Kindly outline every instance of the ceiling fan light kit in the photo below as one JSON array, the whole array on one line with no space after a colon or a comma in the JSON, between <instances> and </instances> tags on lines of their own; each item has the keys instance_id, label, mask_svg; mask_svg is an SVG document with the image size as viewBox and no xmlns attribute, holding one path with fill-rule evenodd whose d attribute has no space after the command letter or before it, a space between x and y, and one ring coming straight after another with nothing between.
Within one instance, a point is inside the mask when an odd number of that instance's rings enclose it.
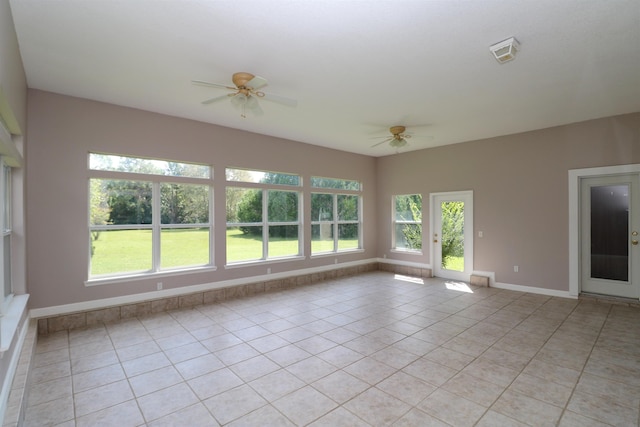
<instances>
[{"instance_id":1,"label":"ceiling fan light kit","mask_svg":"<svg viewBox=\"0 0 640 427\"><path fill-rule=\"evenodd\" d=\"M514 59L516 54L520 47L518 41L513 37L510 38L490 46L490 50L494 56L497 61L502 64L510 61Z\"/></svg>"},{"instance_id":2,"label":"ceiling fan light kit","mask_svg":"<svg viewBox=\"0 0 640 427\"><path fill-rule=\"evenodd\" d=\"M203 101L205 105L220 101L224 99L231 98L231 104L235 107L241 110L241 117L246 118L246 110L250 110L256 115L262 115L263 111L258 102L258 98L262 98L288 106L296 106L298 101L275 95L269 95L259 90L268 84L267 80L261 77L245 72L237 72L232 75L232 81L235 87L231 86L213 83L197 80L192 80L193 84L221 89L226 89L234 92L225 95L219 96Z\"/></svg>"}]
</instances>

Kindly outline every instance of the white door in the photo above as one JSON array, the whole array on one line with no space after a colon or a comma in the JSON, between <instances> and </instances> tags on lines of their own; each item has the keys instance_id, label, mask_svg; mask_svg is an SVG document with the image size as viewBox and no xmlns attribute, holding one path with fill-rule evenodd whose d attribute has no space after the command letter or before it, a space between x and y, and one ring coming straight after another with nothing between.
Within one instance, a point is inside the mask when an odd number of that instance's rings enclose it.
<instances>
[{"instance_id":1,"label":"white door","mask_svg":"<svg viewBox=\"0 0 640 427\"><path fill-rule=\"evenodd\" d=\"M473 191L463 191L461 192L439 193L431 194L430 199L432 224L431 225L432 234L431 239L432 244L431 259L434 275L442 278L465 281L469 281L473 268Z\"/></svg>"},{"instance_id":2,"label":"white door","mask_svg":"<svg viewBox=\"0 0 640 427\"><path fill-rule=\"evenodd\" d=\"M580 182L580 232L581 242L580 269L581 291L586 292L621 297L640 298L640 247L637 243L640 239L640 209L639 174L622 174L618 175L582 178Z\"/></svg>"}]
</instances>

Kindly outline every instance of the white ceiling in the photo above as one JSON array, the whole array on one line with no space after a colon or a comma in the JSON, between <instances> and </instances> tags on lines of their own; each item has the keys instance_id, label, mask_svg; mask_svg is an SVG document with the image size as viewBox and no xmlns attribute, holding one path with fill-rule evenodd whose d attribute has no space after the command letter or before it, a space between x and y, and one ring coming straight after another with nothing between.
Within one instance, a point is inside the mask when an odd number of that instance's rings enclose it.
<instances>
[{"instance_id":1,"label":"white ceiling","mask_svg":"<svg viewBox=\"0 0 640 427\"><path fill-rule=\"evenodd\" d=\"M636 0L390 0L386 1L292 0L10 0L29 87L182 117L371 156L389 155L398 151L385 144L372 148L392 125L406 125L415 136L401 152L526 131L640 110L640 2ZM299 100L296 108L262 100L263 116L242 118L228 100L204 106L200 101L224 94L224 90L193 85L192 79L231 85L231 74L244 70L268 79L270 83L263 91ZM500 65L490 53L489 46L514 35L522 45L515 61Z\"/></svg>"}]
</instances>

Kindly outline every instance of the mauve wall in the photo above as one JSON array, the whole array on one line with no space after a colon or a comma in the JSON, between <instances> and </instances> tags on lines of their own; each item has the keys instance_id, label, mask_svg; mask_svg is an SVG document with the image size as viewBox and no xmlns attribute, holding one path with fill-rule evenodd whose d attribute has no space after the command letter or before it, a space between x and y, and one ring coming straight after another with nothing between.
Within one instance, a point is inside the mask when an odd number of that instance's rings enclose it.
<instances>
[{"instance_id":1,"label":"mauve wall","mask_svg":"<svg viewBox=\"0 0 640 427\"><path fill-rule=\"evenodd\" d=\"M267 266L275 273L334 264L335 258L339 263L375 258L377 247L375 173L375 158L342 152L173 117L30 89L28 100L29 134L27 175L28 273L28 290L31 295L30 308L37 308L154 291L160 279L166 289L267 274ZM215 247L217 272L197 273L87 287L88 239L87 219L88 191L87 154L92 151L161 158L189 162L205 162L213 165L216 185L214 192L214 222L217 232ZM306 184L312 175L359 180L364 185L364 252L296 261L229 269L223 265L225 218L224 168L228 166L268 170L301 174ZM305 204L309 205L309 188L304 186ZM310 235L310 227L307 223L304 234Z\"/></svg>"},{"instance_id":2,"label":"mauve wall","mask_svg":"<svg viewBox=\"0 0 640 427\"><path fill-rule=\"evenodd\" d=\"M568 204L568 170L574 169L640 163L640 112L508 136L441 147L381 158L377 162L377 190L379 229L378 250L379 256L410 262L429 263L431 246L429 238L432 234L428 224L429 194L435 192L474 190L474 270L495 272L496 282L564 291L569 291ZM417 256L390 252L391 199L394 194L422 193L424 203L424 254ZM513 265L519 265L519 273L514 272ZM479 238L477 232L483 230L483 237Z\"/></svg>"}]
</instances>

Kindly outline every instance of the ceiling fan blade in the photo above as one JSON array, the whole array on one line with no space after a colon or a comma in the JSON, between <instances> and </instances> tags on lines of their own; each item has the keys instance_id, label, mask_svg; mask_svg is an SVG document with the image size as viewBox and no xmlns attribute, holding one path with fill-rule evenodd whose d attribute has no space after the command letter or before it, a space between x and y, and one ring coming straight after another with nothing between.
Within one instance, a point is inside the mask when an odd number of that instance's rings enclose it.
<instances>
[{"instance_id":1,"label":"ceiling fan blade","mask_svg":"<svg viewBox=\"0 0 640 427\"><path fill-rule=\"evenodd\" d=\"M386 138L386 139L382 141L371 146L371 148L373 148L386 143L394 140L392 139L394 138Z\"/></svg>"},{"instance_id":2,"label":"ceiling fan blade","mask_svg":"<svg viewBox=\"0 0 640 427\"><path fill-rule=\"evenodd\" d=\"M228 98L231 96L233 96L233 94L226 94L220 96L208 99L202 102L202 104L208 105Z\"/></svg>"},{"instance_id":3,"label":"ceiling fan blade","mask_svg":"<svg viewBox=\"0 0 640 427\"><path fill-rule=\"evenodd\" d=\"M298 103L298 101L293 99L273 94L265 93L263 99L280 104L291 107L296 107Z\"/></svg>"},{"instance_id":4,"label":"ceiling fan blade","mask_svg":"<svg viewBox=\"0 0 640 427\"><path fill-rule=\"evenodd\" d=\"M254 76L251 80L246 83L246 86L255 90L259 89L263 87L267 86L268 83L267 80L259 76Z\"/></svg>"},{"instance_id":5,"label":"ceiling fan blade","mask_svg":"<svg viewBox=\"0 0 640 427\"><path fill-rule=\"evenodd\" d=\"M192 84L209 87L219 88L224 89L237 90L237 88L236 87L219 84L207 82L205 81L196 80L192 80Z\"/></svg>"}]
</instances>

